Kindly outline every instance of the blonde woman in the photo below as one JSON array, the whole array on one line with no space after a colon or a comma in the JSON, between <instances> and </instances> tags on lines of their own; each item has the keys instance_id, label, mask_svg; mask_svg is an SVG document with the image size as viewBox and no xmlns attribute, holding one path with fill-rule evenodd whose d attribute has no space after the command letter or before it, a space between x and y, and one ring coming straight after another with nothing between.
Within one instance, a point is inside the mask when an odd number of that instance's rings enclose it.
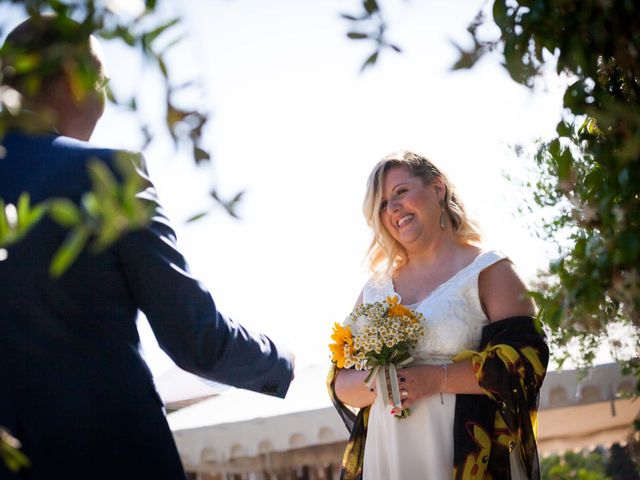
<instances>
[{"instance_id":1,"label":"blonde woman","mask_svg":"<svg viewBox=\"0 0 640 480\"><path fill-rule=\"evenodd\" d=\"M402 151L388 156L378 163L370 174L363 211L374 236L368 253L373 274L363 289L357 303L372 303L396 295L403 304L422 313L425 318L425 333L413 353L415 362L397 371L403 407L411 407L411 417L399 421L378 393L379 388L367 388L363 380L367 372L333 368L329 381L332 398L351 432L351 438L344 458L341 478L373 480L517 479L539 478L533 417L537 408L538 391L544 376L549 351L533 320L534 306L526 294L526 288L510 261L498 251L483 251L478 226L468 216L452 184L442 172L427 159L412 152ZM348 407L359 409L357 418Z\"/></svg>"}]
</instances>

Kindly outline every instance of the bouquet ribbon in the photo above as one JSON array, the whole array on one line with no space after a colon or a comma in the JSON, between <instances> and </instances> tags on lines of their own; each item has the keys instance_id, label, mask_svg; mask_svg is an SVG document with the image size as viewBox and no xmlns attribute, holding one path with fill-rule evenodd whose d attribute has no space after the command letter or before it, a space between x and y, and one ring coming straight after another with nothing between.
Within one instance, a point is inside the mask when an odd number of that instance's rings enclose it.
<instances>
[{"instance_id":1,"label":"bouquet ribbon","mask_svg":"<svg viewBox=\"0 0 640 480\"><path fill-rule=\"evenodd\" d=\"M402 408L400 393L397 377L397 368L402 367L414 360L411 356L397 363L390 363L386 364L378 363L371 369L365 380L366 387L371 388L377 377L379 380L380 395L381 394L385 405L391 404L396 408Z\"/></svg>"}]
</instances>

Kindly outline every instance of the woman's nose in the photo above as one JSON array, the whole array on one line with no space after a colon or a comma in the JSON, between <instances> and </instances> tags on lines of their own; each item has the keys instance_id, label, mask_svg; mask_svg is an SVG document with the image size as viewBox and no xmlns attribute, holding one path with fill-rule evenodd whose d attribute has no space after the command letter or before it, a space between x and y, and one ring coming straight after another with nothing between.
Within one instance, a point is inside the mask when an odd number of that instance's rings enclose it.
<instances>
[{"instance_id":1,"label":"woman's nose","mask_svg":"<svg viewBox=\"0 0 640 480\"><path fill-rule=\"evenodd\" d=\"M393 213L399 211L401 207L401 205L399 201L395 200L389 200L387 204L387 210L389 213Z\"/></svg>"}]
</instances>

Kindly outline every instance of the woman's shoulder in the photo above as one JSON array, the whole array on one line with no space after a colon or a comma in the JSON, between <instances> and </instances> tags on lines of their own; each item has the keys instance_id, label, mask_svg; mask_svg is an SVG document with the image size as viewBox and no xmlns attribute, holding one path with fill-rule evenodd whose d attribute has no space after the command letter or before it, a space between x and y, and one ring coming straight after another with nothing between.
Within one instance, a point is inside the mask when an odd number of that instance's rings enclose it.
<instances>
[{"instance_id":1,"label":"woman's shoulder","mask_svg":"<svg viewBox=\"0 0 640 480\"><path fill-rule=\"evenodd\" d=\"M499 250L493 249L488 249L478 246L473 246L475 257L473 263L483 270L493 266L499 263L510 263L508 256ZM507 262L502 262L503 260L507 260Z\"/></svg>"},{"instance_id":2,"label":"woman's shoulder","mask_svg":"<svg viewBox=\"0 0 640 480\"><path fill-rule=\"evenodd\" d=\"M487 266L481 270L478 280L479 295L484 309L491 322L514 316L527 315L535 315L535 309L532 300L527 294L528 288L516 269L512 261L505 255L497 251L493 251L486 254Z\"/></svg>"}]
</instances>

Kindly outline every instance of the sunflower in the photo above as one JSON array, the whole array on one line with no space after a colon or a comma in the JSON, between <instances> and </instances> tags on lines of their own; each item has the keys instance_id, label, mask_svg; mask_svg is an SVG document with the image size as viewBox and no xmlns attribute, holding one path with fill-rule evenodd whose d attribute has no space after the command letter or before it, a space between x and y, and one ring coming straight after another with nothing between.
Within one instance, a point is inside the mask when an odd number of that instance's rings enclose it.
<instances>
[{"instance_id":1,"label":"sunflower","mask_svg":"<svg viewBox=\"0 0 640 480\"><path fill-rule=\"evenodd\" d=\"M398 302L398 296L392 297L387 297L387 302L389 306L387 313L389 317L395 316L400 317L407 317L415 323L416 319L414 314L412 310L403 305Z\"/></svg>"},{"instance_id":2,"label":"sunflower","mask_svg":"<svg viewBox=\"0 0 640 480\"><path fill-rule=\"evenodd\" d=\"M353 348L353 336L350 327L342 327L339 323L335 323L333 327L333 333L331 338L335 343L329 345L332 355L332 360L338 368L343 368L345 363L345 355L346 345L352 352Z\"/></svg>"}]
</instances>

